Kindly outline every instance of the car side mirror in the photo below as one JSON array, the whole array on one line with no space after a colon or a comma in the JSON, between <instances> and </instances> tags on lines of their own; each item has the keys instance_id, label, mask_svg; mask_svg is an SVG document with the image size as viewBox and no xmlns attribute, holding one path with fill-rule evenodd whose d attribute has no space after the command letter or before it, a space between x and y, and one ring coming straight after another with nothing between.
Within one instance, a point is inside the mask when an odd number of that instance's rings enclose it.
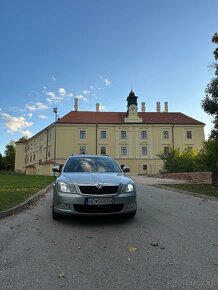
<instances>
[{"instance_id":1,"label":"car side mirror","mask_svg":"<svg viewBox=\"0 0 218 290\"><path fill-rule=\"evenodd\" d=\"M130 172L130 168L128 166L124 166L122 170L123 170L124 173Z\"/></svg>"},{"instance_id":2,"label":"car side mirror","mask_svg":"<svg viewBox=\"0 0 218 290\"><path fill-rule=\"evenodd\" d=\"M60 173L62 169L63 165L64 164L58 164L60 165L55 165L52 169L53 172L59 172Z\"/></svg>"}]
</instances>

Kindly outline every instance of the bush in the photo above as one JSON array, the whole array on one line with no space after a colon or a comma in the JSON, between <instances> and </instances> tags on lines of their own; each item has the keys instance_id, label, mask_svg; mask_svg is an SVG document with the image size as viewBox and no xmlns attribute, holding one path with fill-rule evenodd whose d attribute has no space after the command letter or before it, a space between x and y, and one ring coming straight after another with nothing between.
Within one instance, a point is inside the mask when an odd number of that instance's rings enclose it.
<instances>
[{"instance_id":1,"label":"bush","mask_svg":"<svg viewBox=\"0 0 218 290\"><path fill-rule=\"evenodd\" d=\"M208 169L204 162L202 161L204 160L203 156L199 154L200 153L194 150L186 150L183 152L181 154L179 149L174 149L173 148L166 154L162 153L158 156L163 160L164 164L164 171L166 171L170 173L175 172L175 173L182 172L192 172L207 171Z\"/></svg>"}]
</instances>

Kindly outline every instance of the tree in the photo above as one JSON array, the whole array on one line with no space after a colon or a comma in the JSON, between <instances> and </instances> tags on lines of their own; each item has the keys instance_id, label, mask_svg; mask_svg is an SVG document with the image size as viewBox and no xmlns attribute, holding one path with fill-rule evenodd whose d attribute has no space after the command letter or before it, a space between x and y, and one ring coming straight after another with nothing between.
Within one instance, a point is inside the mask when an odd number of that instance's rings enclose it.
<instances>
[{"instance_id":1,"label":"tree","mask_svg":"<svg viewBox=\"0 0 218 290\"><path fill-rule=\"evenodd\" d=\"M4 158L0 152L0 171L5 169Z\"/></svg>"},{"instance_id":2,"label":"tree","mask_svg":"<svg viewBox=\"0 0 218 290\"><path fill-rule=\"evenodd\" d=\"M199 154L199 157L202 162L202 164L204 164L208 171L212 171L212 184L218 186L218 138L214 138L213 139L209 139L209 140L204 142L203 147Z\"/></svg>"},{"instance_id":3,"label":"tree","mask_svg":"<svg viewBox=\"0 0 218 290\"><path fill-rule=\"evenodd\" d=\"M5 154L3 158L4 158L5 169L8 170L12 170L13 172L15 165L15 146L13 141L12 141L4 147L6 147L6 149L4 153Z\"/></svg>"},{"instance_id":4,"label":"tree","mask_svg":"<svg viewBox=\"0 0 218 290\"><path fill-rule=\"evenodd\" d=\"M168 172L187 172L200 171L204 171L206 167L205 168L205 163L202 162L203 156L204 155L200 156L198 151L192 149L181 152L180 151L179 149L171 148L170 152L166 153L159 154L159 157L163 160L164 164L164 169Z\"/></svg>"},{"instance_id":5,"label":"tree","mask_svg":"<svg viewBox=\"0 0 218 290\"><path fill-rule=\"evenodd\" d=\"M214 127L211 131L210 138L218 138L218 46L214 51L215 62L214 62L213 66L215 70L215 75L212 79L209 84L207 84L205 91L206 95L201 104L202 107L205 112L210 115L214 118L213 121ZM212 37L212 42L216 44L218 44L218 33L215 33Z\"/></svg>"}]
</instances>

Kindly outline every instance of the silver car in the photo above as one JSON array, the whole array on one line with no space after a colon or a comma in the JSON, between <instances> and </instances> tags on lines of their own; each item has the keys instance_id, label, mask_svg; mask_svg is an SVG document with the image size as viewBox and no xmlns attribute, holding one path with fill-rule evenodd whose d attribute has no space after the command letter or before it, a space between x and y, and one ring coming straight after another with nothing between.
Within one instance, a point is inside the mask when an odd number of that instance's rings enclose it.
<instances>
[{"instance_id":1,"label":"silver car","mask_svg":"<svg viewBox=\"0 0 218 290\"><path fill-rule=\"evenodd\" d=\"M129 217L134 217L137 211L136 188L133 181L123 173L131 170L127 167L121 167L112 158L107 156L85 155L75 155L68 158L63 167L60 166L52 168L54 172L60 172L59 176L56 180L53 191L53 196L52 215L53 219L59 219L65 215L109 215L116 214L125 215Z\"/></svg>"}]
</instances>

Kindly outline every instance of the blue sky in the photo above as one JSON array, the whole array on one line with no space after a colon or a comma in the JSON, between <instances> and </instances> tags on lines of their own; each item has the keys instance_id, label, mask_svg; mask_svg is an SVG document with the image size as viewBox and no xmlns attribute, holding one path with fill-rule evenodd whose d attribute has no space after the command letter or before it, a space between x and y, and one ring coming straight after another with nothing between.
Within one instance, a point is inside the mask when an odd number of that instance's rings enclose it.
<instances>
[{"instance_id":1,"label":"blue sky","mask_svg":"<svg viewBox=\"0 0 218 290\"><path fill-rule=\"evenodd\" d=\"M79 97L79 110L95 111L95 103L99 102L103 111L126 111L126 98L132 88L138 97L139 107L141 102L146 102L146 111L156 111L156 101L161 101L162 110L164 101L169 102L169 111L180 112L206 123L205 130L206 138L211 128L211 118L201 108L200 103L204 96L205 87L214 75L214 71L208 66L214 61L213 54L215 46L211 41L212 35L218 31L218 0L212 0L207 1L199 0L109 0L0 0L0 35L1 39L0 54L0 152L3 153L6 145L12 140L16 141L21 137L34 135L54 121L53 107L58 107L58 115L62 117L74 108L74 97Z\"/></svg>"}]
</instances>

